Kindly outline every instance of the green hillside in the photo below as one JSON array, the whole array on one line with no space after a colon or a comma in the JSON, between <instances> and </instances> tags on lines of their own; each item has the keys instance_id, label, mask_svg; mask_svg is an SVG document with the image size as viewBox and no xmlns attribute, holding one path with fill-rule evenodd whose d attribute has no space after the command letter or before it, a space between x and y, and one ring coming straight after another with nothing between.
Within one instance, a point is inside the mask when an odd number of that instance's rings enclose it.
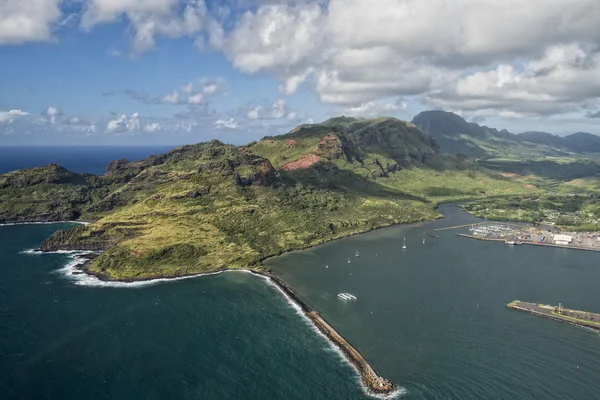
<instances>
[{"instance_id":1,"label":"green hillside","mask_svg":"<svg viewBox=\"0 0 600 400\"><path fill-rule=\"evenodd\" d=\"M177 148L165 154L136 163L113 162L103 177L65 173L66 178L48 182L44 179L20 179L21 185L7 184L0 186L0 212L4 220L57 220L77 217L93 221L88 225L54 234L41 245L44 250L69 249L105 250L88 267L89 271L107 279L144 279L162 276L178 276L226 268L257 266L264 258L348 235L389 225L437 218L436 205L442 201L535 192L535 189L483 169L462 156L443 156L438 153L437 143L412 124L392 118L366 119L334 118L321 124L301 125L286 135L266 138L258 142L238 147L215 141ZM41 204L51 198L56 202L49 213L46 207L21 209L18 202L32 193L39 193ZM1 176L0 183L18 176L45 176L58 167L51 166Z\"/></svg>"}]
</instances>

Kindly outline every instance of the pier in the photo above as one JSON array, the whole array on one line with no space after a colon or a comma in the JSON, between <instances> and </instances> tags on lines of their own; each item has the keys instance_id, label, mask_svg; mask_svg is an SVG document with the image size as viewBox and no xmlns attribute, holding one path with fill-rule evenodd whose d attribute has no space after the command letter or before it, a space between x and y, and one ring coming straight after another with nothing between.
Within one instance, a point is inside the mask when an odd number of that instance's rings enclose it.
<instances>
[{"instance_id":1,"label":"pier","mask_svg":"<svg viewBox=\"0 0 600 400\"><path fill-rule=\"evenodd\" d=\"M561 304L557 306L524 302L517 300L515 300L507 305L507 307L532 314L562 322L574 325L581 326L600 332L600 314L576 310L567 309L563 308Z\"/></svg>"},{"instance_id":2,"label":"pier","mask_svg":"<svg viewBox=\"0 0 600 400\"><path fill-rule=\"evenodd\" d=\"M387 395L391 394L396 390L396 386L388 380L382 377L378 376L374 370L362 355L342 336L332 327L331 327L319 313L311 309L305 302L301 300L291 288L275 275L269 271L266 272L254 270L249 270L254 274L262 276L268 279L286 294L293 302L297 304L305 315L315 326L324 335L343 353L346 358L357 370L360 376L362 382L369 392L375 394Z\"/></svg>"},{"instance_id":3,"label":"pier","mask_svg":"<svg viewBox=\"0 0 600 400\"><path fill-rule=\"evenodd\" d=\"M600 233L594 232L569 232L559 231L556 227L543 229L537 226L510 223L490 222L483 222L483 223L442 228L444 230L463 228L469 227L469 233L456 233L457 236L486 241L490 241L503 242L510 245L529 245L593 251L600 251Z\"/></svg>"}]
</instances>

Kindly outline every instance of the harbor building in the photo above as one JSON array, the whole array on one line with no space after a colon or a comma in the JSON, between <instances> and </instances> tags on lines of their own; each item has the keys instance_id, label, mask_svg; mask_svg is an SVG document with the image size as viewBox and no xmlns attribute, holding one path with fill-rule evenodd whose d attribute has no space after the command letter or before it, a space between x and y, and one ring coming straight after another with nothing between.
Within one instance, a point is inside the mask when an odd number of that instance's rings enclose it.
<instances>
[{"instance_id":1,"label":"harbor building","mask_svg":"<svg viewBox=\"0 0 600 400\"><path fill-rule=\"evenodd\" d=\"M568 245L572 243L572 239L573 239L571 235L560 234L556 234L555 236L554 234L554 240L555 244L560 245Z\"/></svg>"}]
</instances>

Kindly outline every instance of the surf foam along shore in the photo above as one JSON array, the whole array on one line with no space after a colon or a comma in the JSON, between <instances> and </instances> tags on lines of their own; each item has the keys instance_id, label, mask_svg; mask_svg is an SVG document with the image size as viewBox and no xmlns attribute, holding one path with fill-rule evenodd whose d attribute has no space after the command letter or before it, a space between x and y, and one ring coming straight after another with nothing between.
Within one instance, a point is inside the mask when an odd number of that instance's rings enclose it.
<instances>
[{"instance_id":1,"label":"surf foam along shore","mask_svg":"<svg viewBox=\"0 0 600 400\"><path fill-rule=\"evenodd\" d=\"M400 396L406 393L406 388L398 387L389 381L376 375L373 369L357 350L351 345L338 333L317 313L296 296L295 292L276 276L269 271L264 271L245 269L224 269L219 271L172 278L160 278L130 282L106 281L85 272L80 266L89 261L88 255L99 253L90 251L67 251L43 252L36 249L23 251L24 253L36 255L41 254L68 254L71 260L62 268L56 271L71 280L77 285L96 287L134 288L204 276L215 275L226 272L239 272L250 273L265 280L270 285L274 286L294 309L310 324L319 335L323 337L333 350L356 371L361 386L367 395L374 397L388 399Z\"/></svg>"},{"instance_id":2,"label":"surf foam along shore","mask_svg":"<svg viewBox=\"0 0 600 400\"><path fill-rule=\"evenodd\" d=\"M356 373L358 383L367 395L374 398L385 399L390 399L399 397L404 395L408 392L406 388L393 386L392 390L387 392L378 392L372 390L371 386L364 379L364 374L361 368L355 364L354 360L347 354L341 346L322 330L320 326L306 312L316 313L313 311L306 311L311 309L305 303L298 299L294 292L276 276L270 272L265 273L261 271L247 270L240 270L240 272L248 272L265 280L268 285L273 287L281 293L288 303L305 322L311 327L314 332L325 340L331 350L335 352L343 362L347 363ZM324 318L318 317L324 322Z\"/></svg>"},{"instance_id":3,"label":"surf foam along shore","mask_svg":"<svg viewBox=\"0 0 600 400\"><path fill-rule=\"evenodd\" d=\"M90 260L86 258L82 257L81 251L80 254L72 254L70 262L62 268L56 271L71 280L74 284L84 286L97 287L131 288L149 286L157 284L189 279L196 278L203 276L216 275L226 271L221 271L169 278L160 278L130 282L116 281L108 281L102 280L97 277L86 272L80 267Z\"/></svg>"}]
</instances>

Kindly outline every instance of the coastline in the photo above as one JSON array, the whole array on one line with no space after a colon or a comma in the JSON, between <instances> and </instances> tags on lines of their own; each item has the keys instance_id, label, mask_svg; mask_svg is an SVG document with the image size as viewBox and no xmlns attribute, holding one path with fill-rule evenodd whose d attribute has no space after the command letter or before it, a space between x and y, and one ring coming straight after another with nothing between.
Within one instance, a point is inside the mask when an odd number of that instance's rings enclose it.
<instances>
[{"instance_id":1,"label":"coastline","mask_svg":"<svg viewBox=\"0 0 600 400\"><path fill-rule=\"evenodd\" d=\"M58 221L35 221L13 222L8 222L0 223L0 227L3 226L7 226L28 225L47 224L70 223L83 225L87 225L91 223L92 222L86 221L79 221L65 220L62 220Z\"/></svg>"},{"instance_id":2,"label":"coastline","mask_svg":"<svg viewBox=\"0 0 600 400\"><path fill-rule=\"evenodd\" d=\"M356 371L363 389L368 395L389 398L399 394L399 388L388 380L377 375L375 371L364 357L316 311L311 308L305 301L301 300L291 288L270 270L243 268L223 268L211 272L167 278L157 278L141 280L119 281L102 280L100 275L87 272L85 266L98 254L72 251L74 260L58 271L78 281L79 285L93 286L136 287L213 275L234 271L248 273L265 280L279 290L284 297L307 321L321 335L326 339L332 348L336 349L340 354ZM98 282L89 281L89 276ZM42 251L36 254L44 254Z\"/></svg>"}]
</instances>

